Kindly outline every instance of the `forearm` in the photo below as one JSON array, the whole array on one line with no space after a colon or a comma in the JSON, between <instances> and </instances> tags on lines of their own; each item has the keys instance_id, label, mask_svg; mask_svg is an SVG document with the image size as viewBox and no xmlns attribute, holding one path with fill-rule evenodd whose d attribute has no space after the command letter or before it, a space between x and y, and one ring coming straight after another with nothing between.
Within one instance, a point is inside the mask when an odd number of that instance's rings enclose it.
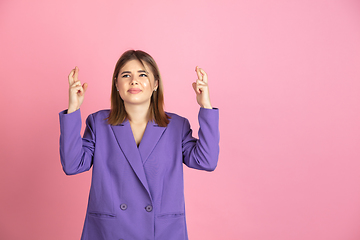
<instances>
[{"instance_id":1,"label":"forearm","mask_svg":"<svg viewBox=\"0 0 360 240\"><path fill-rule=\"evenodd\" d=\"M197 169L203 170L212 171L216 168L218 160L219 152L219 114L218 109L200 109L199 116L199 124L200 126L198 135L200 139L192 139L191 141L187 141L185 145L184 158L184 163L188 166Z\"/></svg>"},{"instance_id":2,"label":"forearm","mask_svg":"<svg viewBox=\"0 0 360 240\"><path fill-rule=\"evenodd\" d=\"M84 148L83 144L84 140L82 139L80 134L81 128L81 117L80 110L74 112L66 114L66 111L61 112L59 115L60 123L60 153L61 161L63 169L66 174L70 175L86 171L91 167L91 161L92 153L90 148Z\"/></svg>"}]
</instances>

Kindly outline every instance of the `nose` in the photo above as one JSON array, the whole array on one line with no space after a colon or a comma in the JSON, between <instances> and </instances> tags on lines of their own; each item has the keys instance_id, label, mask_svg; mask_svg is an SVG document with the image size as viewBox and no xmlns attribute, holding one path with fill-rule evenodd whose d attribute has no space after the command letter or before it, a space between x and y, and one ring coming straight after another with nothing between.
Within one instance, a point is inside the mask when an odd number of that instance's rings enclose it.
<instances>
[{"instance_id":1,"label":"nose","mask_svg":"<svg viewBox=\"0 0 360 240\"><path fill-rule=\"evenodd\" d=\"M136 77L132 77L130 84L133 85L138 85L138 81Z\"/></svg>"}]
</instances>

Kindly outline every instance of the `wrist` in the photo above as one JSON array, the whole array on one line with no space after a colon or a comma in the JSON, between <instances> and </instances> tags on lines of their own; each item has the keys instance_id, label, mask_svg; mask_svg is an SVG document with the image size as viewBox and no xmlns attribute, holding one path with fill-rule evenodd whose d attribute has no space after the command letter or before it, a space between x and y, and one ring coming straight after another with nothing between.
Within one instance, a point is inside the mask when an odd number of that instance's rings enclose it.
<instances>
[{"instance_id":1,"label":"wrist","mask_svg":"<svg viewBox=\"0 0 360 240\"><path fill-rule=\"evenodd\" d=\"M211 104L206 104L208 105L203 105L200 107L208 109L212 109L212 108Z\"/></svg>"},{"instance_id":2,"label":"wrist","mask_svg":"<svg viewBox=\"0 0 360 240\"><path fill-rule=\"evenodd\" d=\"M67 114L69 114L78 110L78 108L70 107L69 107L67 111Z\"/></svg>"}]
</instances>

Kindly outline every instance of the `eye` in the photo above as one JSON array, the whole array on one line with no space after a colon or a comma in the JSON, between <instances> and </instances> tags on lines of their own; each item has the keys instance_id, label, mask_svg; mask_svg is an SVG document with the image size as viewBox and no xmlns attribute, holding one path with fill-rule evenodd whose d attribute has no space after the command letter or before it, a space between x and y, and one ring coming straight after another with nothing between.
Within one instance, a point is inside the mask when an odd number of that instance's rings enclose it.
<instances>
[{"instance_id":1,"label":"eye","mask_svg":"<svg viewBox=\"0 0 360 240\"><path fill-rule=\"evenodd\" d=\"M140 77L147 77L147 74L143 74L145 73L141 74L140 73Z\"/></svg>"},{"instance_id":2,"label":"eye","mask_svg":"<svg viewBox=\"0 0 360 240\"><path fill-rule=\"evenodd\" d=\"M121 76L123 77L121 78L127 78L131 76L129 74L125 74Z\"/></svg>"}]
</instances>

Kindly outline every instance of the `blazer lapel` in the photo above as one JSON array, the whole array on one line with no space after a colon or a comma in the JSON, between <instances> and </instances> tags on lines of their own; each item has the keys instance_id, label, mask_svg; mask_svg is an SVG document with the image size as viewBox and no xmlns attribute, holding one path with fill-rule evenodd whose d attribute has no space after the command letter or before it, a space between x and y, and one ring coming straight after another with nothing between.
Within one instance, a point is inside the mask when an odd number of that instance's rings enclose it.
<instances>
[{"instance_id":1,"label":"blazer lapel","mask_svg":"<svg viewBox=\"0 0 360 240\"><path fill-rule=\"evenodd\" d=\"M140 155L134 139L130 124L126 119L122 124L114 126L110 125L113 131L117 141L124 155L131 166L133 170L141 182L148 192L149 196L151 196L149 189L148 184L145 173Z\"/></svg>"},{"instance_id":2,"label":"blazer lapel","mask_svg":"<svg viewBox=\"0 0 360 240\"><path fill-rule=\"evenodd\" d=\"M153 121L148 122L148 123L145 131L139 146L139 150L143 164L144 164L153 150L160 139L162 135L166 129L166 127L160 127Z\"/></svg>"}]
</instances>

